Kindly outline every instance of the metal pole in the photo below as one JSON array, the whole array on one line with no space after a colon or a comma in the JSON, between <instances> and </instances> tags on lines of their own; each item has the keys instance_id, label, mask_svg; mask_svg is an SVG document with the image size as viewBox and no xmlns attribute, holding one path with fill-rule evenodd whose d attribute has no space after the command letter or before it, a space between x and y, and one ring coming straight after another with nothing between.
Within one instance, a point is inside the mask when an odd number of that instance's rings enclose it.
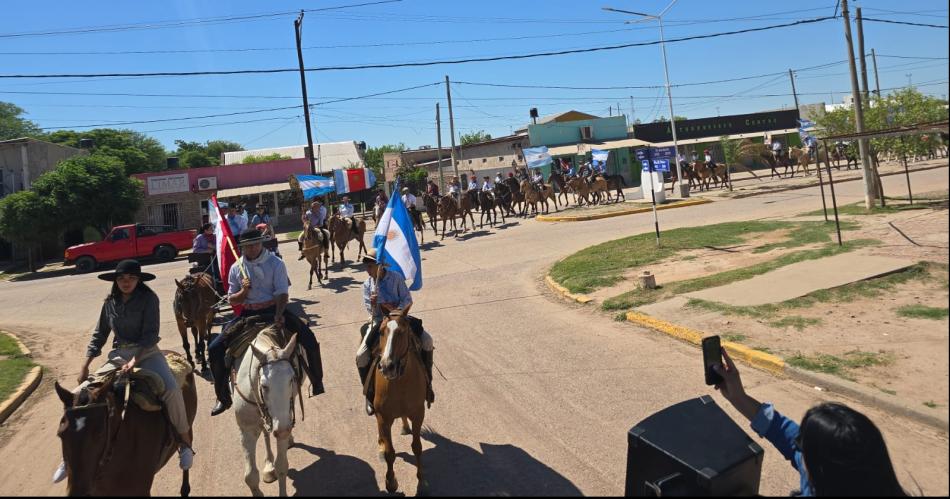
<instances>
[{"instance_id":1,"label":"metal pole","mask_svg":"<svg viewBox=\"0 0 950 499\"><path fill-rule=\"evenodd\" d=\"M656 179L654 175L654 166L651 152L650 158L648 159L650 179L650 185L654 220L656 237L657 248L660 248L660 234L657 211L656 200L656 191L655 187Z\"/></svg>"},{"instance_id":2,"label":"metal pole","mask_svg":"<svg viewBox=\"0 0 950 499\"><path fill-rule=\"evenodd\" d=\"M828 222L827 204L826 203L824 184L823 179L820 161L820 150L819 155L818 162L816 170L818 175L823 208L824 220L826 222ZM829 163L830 160L827 147L827 141L822 142L825 148L826 154L825 160L826 164Z\"/></svg>"},{"instance_id":3,"label":"metal pole","mask_svg":"<svg viewBox=\"0 0 950 499\"><path fill-rule=\"evenodd\" d=\"M901 154L903 166L904 166L907 185L908 194L908 198L911 205L913 204L910 176L909 173L908 164L906 158L906 154L904 148L904 137L902 136L900 137L901 147Z\"/></svg>"},{"instance_id":4,"label":"metal pole","mask_svg":"<svg viewBox=\"0 0 950 499\"><path fill-rule=\"evenodd\" d=\"M836 196L834 186L833 177L831 172L830 163L826 160L826 170L829 177L829 185L830 187L836 228L839 247L843 245L842 241L839 217L836 201ZM827 143L825 143L826 149L827 151ZM846 4L846 0L842 2Z\"/></svg>"},{"instance_id":5,"label":"metal pole","mask_svg":"<svg viewBox=\"0 0 950 499\"><path fill-rule=\"evenodd\" d=\"M660 42L664 63L665 85L668 96L668 100L670 115L670 122L674 146L674 150L678 151L678 144L676 127L674 111L669 78L667 56L665 48L662 18L657 16L660 32ZM678 161L673 160L676 162L677 176L679 180L680 197L685 198L689 197L689 186L683 184L682 168Z\"/></svg>"},{"instance_id":6,"label":"metal pole","mask_svg":"<svg viewBox=\"0 0 950 499\"><path fill-rule=\"evenodd\" d=\"M436 106L436 114L437 136L437 145L438 149L437 152L440 187L440 192L445 192L444 175L442 165L442 145L441 128L440 109L440 105L437 101Z\"/></svg>"},{"instance_id":7,"label":"metal pole","mask_svg":"<svg viewBox=\"0 0 950 499\"><path fill-rule=\"evenodd\" d=\"M316 175L317 171L314 156L311 125L305 75L305 69L302 52L301 42L302 34L302 23L305 11L301 10L298 18L294 21L297 53L298 58L304 114L308 145L307 156L309 160L312 174Z\"/></svg>"},{"instance_id":8,"label":"metal pole","mask_svg":"<svg viewBox=\"0 0 950 499\"><path fill-rule=\"evenodd\" d=\"M841 0L847 50L855 119L855 128L857 133L864 133L864 118L860 91L859 89L850 22L847 0ZM876 182L871 169L866 140L858 140L858 146L862 161L862 174L865 190L865 203L868 210L872 209L877 195Z\"/></svg>"},{"instance_id":9,"label":"metal pole","mask_svg":"<svg viewBox=\"0 0 950 499\"><path fill-rule=\"evenodd\" d=\"M450 83L449 77L447 74L445 78L447 97L449 112L450 131L451 143L451 158L455 176L457 180L460 180L456 155L455 129L454 128L454 117L452 105Z\"/></svg>"},{"instance_id":10,"label":"metal pole","mask_svg":"<svg viewBox=\"0 0 950 499\"><path fill-rule=\"evenodd\" d=\"M873 68L874 72L876 92L877 98L881 99L880 85L877 66L876 59L875 49L872 48L871 51Z\"/></svg>"},{"instance_id":11,"label":"metal pole","mask_svg":"<svg viewBox=\"0 0 950 499\"><path fill-rule=\"evenodd\" d=\"M864 102L869 102L869 90L867 69L864 42L862 16L862 10L859 6L856 10L856 23L858 42L858 51L860 55L860 69L862 89L862 98Z\"/></svg>"},{"instance_id":12,"label":"metal pole","mask_svg":"<svg viewBox=\"0 0 950 499\"><path fill-rule=\"evenodd\" d=\"M795 85L795 81L793 73L791 69L788 70L791 84L792 92L795 104L795 109L798 110L799 108L799 103L798 99Z\"/></svg>"}]
</instances>

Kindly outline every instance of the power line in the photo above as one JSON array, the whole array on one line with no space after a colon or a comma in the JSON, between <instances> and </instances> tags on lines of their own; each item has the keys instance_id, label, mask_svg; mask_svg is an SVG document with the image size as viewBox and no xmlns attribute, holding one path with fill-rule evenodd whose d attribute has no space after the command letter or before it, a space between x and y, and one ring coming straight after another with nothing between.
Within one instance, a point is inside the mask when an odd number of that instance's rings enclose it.
<instances>
[{"instance_id":1,"label":"power line","mask_svg":"<svg viewBox=\"0 0 950 499\"><path fill-rule=\"evenodd\" d=\"M640 42L608 46L515 55L419 62L341 66L310 68L305 70L312 72L395 68L461 64L477 62L489 62L505 60L514 60L614 50L635 47L656 45L661 42L657 41ZM250 74L270 74L296 72L299 68L277 68L269 69L207 71L192 71L133 73L97 73L75 74L14 74L0 75L0 79L43 78L87 78L112 77L194 76ZM668 39L664 43L672 43L734 35L816 23L834 19L833 17L827 16L781 24L716 33Z\"/></svg>"},{"instance_id":2,"label":"power line","mask_svg":"<svg viewBox=\"0 0 950 499\"><path fill-rule=\"evenodd\" d=\"M887 20L881 19L869 18L863 17L862 20L865 21L885 23L904 25L923 27L927 27L936 28L946 29L950 28L950 26L944 25L940 25L920 23L916 23L904 21Z\"/></svg>"},{"instance_id":3,"label":"power line","mask_svg":"<svg viewBox=\"0 0 950 499\"><path fill-rule=\"evenodd\" d=\"M946 60L950 58L946 57L932 57L910 56L888 55L878 53L876 56L879 57L890 58L911 59L934 60Z\"/></svg>"}]
</instances>

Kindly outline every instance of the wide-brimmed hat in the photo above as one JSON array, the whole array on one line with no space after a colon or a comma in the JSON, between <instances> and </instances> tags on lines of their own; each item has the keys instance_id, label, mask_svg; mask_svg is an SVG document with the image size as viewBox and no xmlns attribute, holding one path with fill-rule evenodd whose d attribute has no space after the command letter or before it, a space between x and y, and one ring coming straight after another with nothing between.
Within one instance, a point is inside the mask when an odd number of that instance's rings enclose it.
<instances>
[{"instance_id":1,"label":"wide-brimmed hat","mask_svg":"<svg viewBox=\"0 0 950 499\"><path fill-rule=\"evenodd\" d=\"M362 258L362 262L365 263L379 264L383 263L377 259L377 252L375 248L369 248L366 253Z\"/></svg>"},{"instance_id":2,"label":"wide-brimmed hat","mask_svg":"<svg viewBox=\"0 0 950 499\"><path fill-rule=\"evenodd\" d=\"M407 187L403 187L400 192L407 193L411 190Z\"/></svg>"},{"instance_id":3,"label":"wide-brimmed hat","mask_svg":"<svg viewBox=\"0 0 950 499\"><path fill-rule=\"evenodd\" d=\"M140 263L136 260L132 259L128 259L120 262L116 267L115 271L101 274L97 276L100 280L114 282L120 274L128 274L137 276L142 281L152 281L156 276L152 274L142 272Z\"/></svg>"},{"instance_id":4,"label":"wide-brimmed hat","mask_svg":"<svg viewBox=\"0 0 950 499\"><path fill-rule=\"evenodd\" d=\"M239 238L238 246L242 247L254 244L261 244L270 238L263 235L261 231L255 228L251 228L242 232Z\"/></svg>"}]
</instances>

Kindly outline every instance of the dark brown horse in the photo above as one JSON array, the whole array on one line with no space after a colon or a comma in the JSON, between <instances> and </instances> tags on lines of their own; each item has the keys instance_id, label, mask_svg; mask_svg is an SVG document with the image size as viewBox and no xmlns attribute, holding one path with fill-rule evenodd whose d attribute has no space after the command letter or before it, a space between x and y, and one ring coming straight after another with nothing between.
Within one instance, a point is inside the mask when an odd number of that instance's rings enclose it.
<instances>
[{"instance_id":1,"label":"dark brown horse","mask_svg":"<svg viewBox=\"0 0 950 499\"><path fill-rule=\"evenodd\" d=\"M554 188L557 194L556 200L560 200L562 196L564 198L563 203L565 207L568 206L568 185L567 180L562 173L553 170L548 179L548 183ZM575 193L575 204L577 204L577 198Z\"/></svg>"},{"instance_id":2,"label":"dark brown horse","mask_svg":"<svg viewBox=\"0 0 950 499\"><path fill-rule=\"evenodd\" d=\"M477 195L477 203L480 213L480 223L479 227L482 228L486 217L489 219L490 226L494 226L497 220L497 214L496 209L500 208L504 224L504 209L501 205L501 201L497 199L493 192L487 191L479 191Z\"/></svg>"},{"instance_id":3,"label":"dark brown horse","mask_svg":"<svg viewBox=\"0 0 950 499\"><path fill-rule=\"evenodd\" d=\"M604 176L607 183L609 193L610 190L614 190L616 195L615 202L620 202L621 197L625 202L625 196L622 189L626 186L625 180L622 175L616 174Z\"/></svg>"},{"instance_id":4,"label":"dark brown horse","mask_svg":"<svg viewBox=\"0 0 950 499\"><path fill-rule=\"evenodd\" d=\"M206 345L210 334L215 311L214 307L218 301L218 295L214 289L213 278L205 273L189 274L182 281L174 280L177 287L173 304L173 309L187 359L191 366L195 368L195 363L192 357L188 340L188 328L191 328L195 344L195 356L200 364L202 373L206 373L208 369L205 353Z\"/></svg>"},{"instance_id":5,"label":"dark brown horse","mask_svg":"<svg viewBox=\"0 0 950 499\"><path fill-rule=\"evenodd\" d=\"M525 207L525 195L521 192L519 181L513 177L508 177L503 182L511 194L511 207L515 210L510 213L514 217L516 210L519 214Z\"/></svg>"},{"instance_id":6,"label":"dark brown horse","mask_svg":"<svg viewBox=\"0 0 950 499\"><path fill-rule=\"evenodd\" d=\"M458 204L453 196L447 195L440 198L438 206L438 216L443 220L443 227L441 239L445 238L447 224L450 220L454 231L457 236L457 229L456 216L458 212Z\"/></svg>"},{"instance_id":7,"label":"dark brown horse","mask_svg":"<svg viewBox=\"0 0 950 499\"><path fill-rule=\"evenodd\" d=\"M62 444L62 453L67 471L67 493L71 496L149 496L155 476L176 452L179 446L178 437L162 411L148 412L131 403L126 408L124 401L115 396L113 387L116 377L112 377L99 387L85 390L76 395L55 383L54 388L65 408L57 432ZM182 387L188 421L192 425L198 408L194 374L189 372ZM186 498L190 494L189 472L184 470L180 494ZM162 352L167 355L180 355L173 352Z\"/></svg>"},{"instance_id":8,"label":"dark brown horse","mask_svg":"<svg viewBox=\"0 0 950 499\"><path fill-rule=\"evenodd\" d=\"M435 234L438 235L437 224L437 220L439 208L439 200L427 193L423 195L423 201L430 226Z\"/></svg>"},{"instance_id":9,"label":"dark brown horse","mask_svg":"<svg viewBox=\"0 0 950 499\"><path fill-rule=\"evenodd\" d=\"M473 213L478 203L478 191L476 190L470 189L462 193L459 203L459 214L461 218L463 232L467 231L467 223L466 214L471 219L473 231L475 229L475 225Z\"/></svg>"},{"instance_id":10,"label":"dark brown horse","mask_svg":"<svg viewBox=\"0 0 950 499\"><path fill-rule=\"evenodd\" d=\"M350 240L357 240L359 245L357 260L367 249L363 239L366 229L366 224L365 220L356 220L357 232L352 231L350 223L342 218L338 214L334 214L329 220L328 227L331 237L331 259L335 261L335 250L338 249L341 255L340 264L345 263L344 251Z\"/></svg>"},{"instance_id":11,"label":"dark brown horse","mask_svg":"<svg viewBox=\"0 0 950 499\"><path fill-rule=\"evenodd\" d=\"M421 431L426 409L427 375L420 354L421 347L402 311L393 310L383 325L374 358L379 358L379 368L375 370L375 386L374 405L377 424L379 454L387 463L385 482L386 490L392 494L398 490L398 484L393 469L396 455L392 435L392 425L398 419L402 420L403 434L409 434L407 419L411 421L412 447L417 469L417 495L423 495L427 492L428 484L423 475Z\"/></svg>"}]
</instances>

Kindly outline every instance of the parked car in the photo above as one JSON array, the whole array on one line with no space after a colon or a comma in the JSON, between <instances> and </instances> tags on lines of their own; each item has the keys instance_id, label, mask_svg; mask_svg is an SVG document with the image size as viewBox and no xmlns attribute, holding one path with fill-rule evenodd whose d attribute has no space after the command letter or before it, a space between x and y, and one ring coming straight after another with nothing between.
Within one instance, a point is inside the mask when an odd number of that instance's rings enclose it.
<instances>
[{"instance_id":1,"label":"parked car","mask_svg":"<svg viewBox=\"0 0 950 499\"><path fill-rule=\"evenodd\" d=\"M101 264L131 258L141 259L151 257L161 261L169 261L174 259L180 250L191 249L196 230L177 230L169 226L135 224L115 227L102 241L71 246L65 250L65 265L75 265L79 273L91 272Z\"/></svg>"}]
</instances>

